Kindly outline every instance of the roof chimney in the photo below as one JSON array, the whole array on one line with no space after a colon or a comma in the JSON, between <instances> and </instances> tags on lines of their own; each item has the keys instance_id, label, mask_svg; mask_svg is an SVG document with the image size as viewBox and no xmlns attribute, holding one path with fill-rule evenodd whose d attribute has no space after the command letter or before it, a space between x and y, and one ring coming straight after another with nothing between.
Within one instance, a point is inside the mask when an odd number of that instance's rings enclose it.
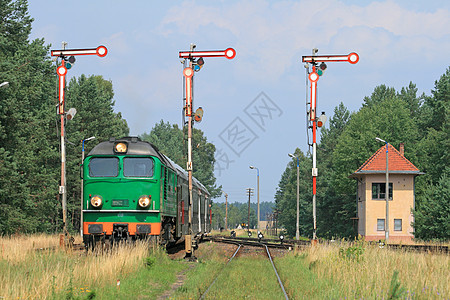
<instances>
[{"instance_id":1,"label":"roof chimney","mask_svg":"<svg viewBox=\"0 0 450 300\"><path fill-rule=\"evenodd\" d=\"M402 156L404 156L404 143L400 143L399 147L399 151Z\"/></svg>"}]
</instances>

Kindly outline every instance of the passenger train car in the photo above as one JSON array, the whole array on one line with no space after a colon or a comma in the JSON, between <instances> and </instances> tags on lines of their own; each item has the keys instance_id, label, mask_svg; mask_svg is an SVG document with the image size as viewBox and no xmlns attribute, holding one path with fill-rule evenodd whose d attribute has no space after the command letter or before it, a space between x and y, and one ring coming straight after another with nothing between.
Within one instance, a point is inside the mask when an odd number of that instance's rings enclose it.
<instances>
[{"instance_id":1,"label":"passenger train car","mask_svg":"<svg viewBox=\"0 0 450 300\"><path fill-rule=\"evenodd\" d=\"M164 155L153 145L136 137L125 137L120 139L112 139L100 143L92 149L84 160L82 168L83 188L83 240L86 247L93 246L100 241L113 243L123 240L133 240L145 238L150 238L163 244L175 242L188 233L188 197L189 193L187 172ZM193 178L193 210L192 227L193 235L207 233L211 228L211 203L210 196L207 190L199 181Z\"/></svg>"}]
</instances>

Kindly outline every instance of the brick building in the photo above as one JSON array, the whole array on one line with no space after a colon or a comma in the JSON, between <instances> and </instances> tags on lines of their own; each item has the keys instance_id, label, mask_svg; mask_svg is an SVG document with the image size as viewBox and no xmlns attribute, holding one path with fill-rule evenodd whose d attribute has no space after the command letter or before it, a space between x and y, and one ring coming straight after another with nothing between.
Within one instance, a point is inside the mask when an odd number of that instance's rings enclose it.
<instances>
[{"instance_id":1,"label":"brick building","mask_svg":"<svg viewBox=\"0 0 450 300\"><path fill-rule=\"evenodd\" d=\"M382 146L349 177L357 180L358 229L358 233L367 240L385 240L386 198L386 146ZM413 240L413 228L410 224L414 221L412 211L415 205L415 177L423 173L408 160L404 156L404 146L400 143L400 151L388 144L389 193L389 242L396 242L400 241L405 242Z\"/></svg>"}]
</instances>

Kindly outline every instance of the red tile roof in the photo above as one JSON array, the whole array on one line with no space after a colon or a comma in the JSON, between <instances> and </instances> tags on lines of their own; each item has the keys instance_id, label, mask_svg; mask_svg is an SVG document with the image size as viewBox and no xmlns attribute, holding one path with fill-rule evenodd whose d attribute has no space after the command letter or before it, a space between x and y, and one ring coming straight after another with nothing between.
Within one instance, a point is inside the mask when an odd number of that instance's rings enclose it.
<instances>
[{"instance_id":1,"label":"red tile roof","mask_svg":"<svg viewBox=\"0 0 450 300\"><path fill-rule=\"evenodd\" d=\"M388 144L388 165L389 173L422 174L417 167L414 166L410 161L400 154L401 153L390 144ZM363 173L378 173L386 171L386 146L383 146L379 149L351 175L355 175Z\"/></svg>"}]
</instances>

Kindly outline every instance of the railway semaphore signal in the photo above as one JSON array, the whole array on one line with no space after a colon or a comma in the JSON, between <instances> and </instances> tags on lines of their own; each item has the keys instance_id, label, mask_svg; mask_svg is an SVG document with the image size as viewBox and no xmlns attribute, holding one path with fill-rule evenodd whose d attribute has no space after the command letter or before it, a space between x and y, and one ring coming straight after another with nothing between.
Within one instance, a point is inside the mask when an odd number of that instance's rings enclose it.
<instances>
[{"instance_id":1,"label":"railway semaphore signal","mask_svg":"<svg viewBox=\"0 0 450 300\"><path fill-rule=\"evenodd\" d=\"M208 51L193 51L193 49L189 51L180 51L179 54L179 58L191 59L193 58L214 57L225 57L229 59L233 59L236 55L236 51L232 48L229 48L224 50ZM194 48L195 50L195 46L194 44Z\"/></svg>"},{"instance_id":2,"label":"railway semaphore signal","mask_svg":"<svg viewBox=\"0 0 450 300\"><path fill-rule=\"evenodd\" d=\"M313 185L313 240L317 240L316 231L317 230L316 223L316 186L318 171L316 161L316 151L317 145L316 141L317 137L317 127L322 127L326 120L326 117L324 113L319 117L317 117L317 82L327 67L326 62L348 62L355 65L359 60L359 57L357 53L353 52L347 55L323 55L319 56L317 55L318 49L314 48L311 56L302 56L302 62L307 63L308 77L310 84L310 98L309 121L313 124L307 127L312 127L313 145L312 143L313 151L313 165L312 169ZM312 72L309 72L309 67L308 63L312 65Z\"/></svg>"},{"instance_id":3,"label":"railway semaphore signal","mask_svg":"<svg viewBox=\"0 0 450 300\"><path fill-rule=\"evenodd\" d=\"M67 234L67 202L66 179L66 169L65 164L66 160L65 145L65 118L67 114L65 111L65 77L67 74L68 69L70 69L75 61L75 56L88 55L96 55L100 57L106 56L108 51L106 47L101 45L96 48L84 49L64 49L67 43L63 41L63 49L57 50L51 50L51 56L58 57L61 59L61 64L57 69L58 83L58 113L61 117L61 184L59 188L59 192L62 196L62 200L64 235L66 238ZM74 113L69 115L73 117Z\"/></svg>"},{"instance_id":4,"label":"railway semaphore signal","mask_svg":"<svg viewBox=\"0 0 450 300\"><path fill-rule=\"evenodd\" d=\"M191 44L189 51L179 51L179 58L183 58L183 75L185 79L184 83L185 87L185 102L184 106L185 116L189 118L187 123L188 129L188 156L187 165L189 194L188 215L188 233L185 238L185 244L186 258L190 258L193 257L192 237L193 231L192 227L193 213L192 205L193 193L193 183L192 174L193 170L192 155L192 126L193 116L199 122L203 116L203 110L197 110L195 114L193 114L193 84L194 74L200 70L204 64L204 57L224 57L228 59L233 59L236 55L236 51L232 48L228 48L224 50L204 51L194 51L196 44ZM200 201L198 204L198 220L199 224L198 230L201 231L200 210Z\"/></svg>"}]
</instances>

